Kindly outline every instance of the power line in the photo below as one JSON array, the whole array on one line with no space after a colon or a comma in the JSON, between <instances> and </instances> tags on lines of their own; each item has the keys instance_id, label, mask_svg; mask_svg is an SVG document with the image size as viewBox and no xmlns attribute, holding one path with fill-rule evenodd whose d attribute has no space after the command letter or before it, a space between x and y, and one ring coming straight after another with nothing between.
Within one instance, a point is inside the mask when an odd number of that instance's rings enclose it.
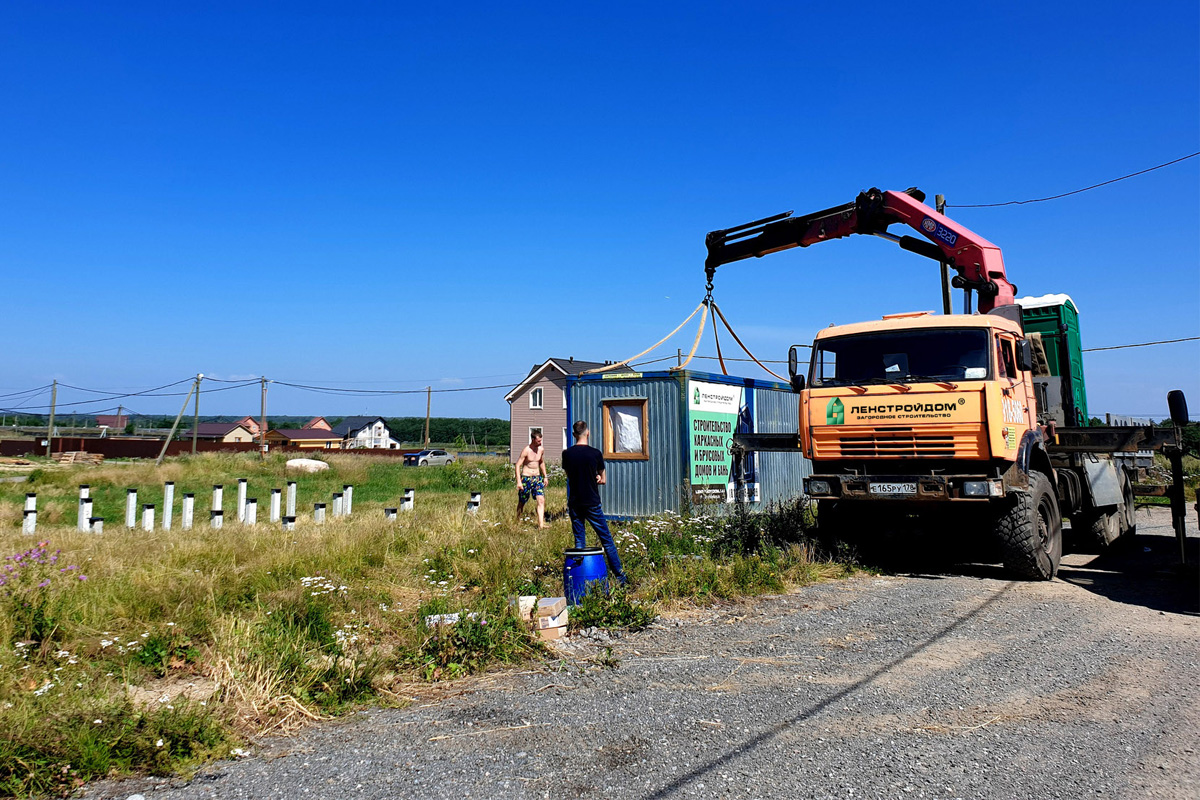
<instances>
[{"instance_id":1,"label":"power line","mask_svg":"<svg viewBox=\"0 0 1200 800\"><path fill-rule=\"evenodd\" d=\"M946 207L963 208L987 208L1036 203L1068 197L1151 172L1199 156L1200 152L1195 152L1158 165L1079 189L1060 194L1039 198L1009 201L997 203L975 204L946 204Z\"/></svg>"},{"instance_id":2,"label":"power line","mask_svg":"<svg viewBox=\"0 0 1200 800\"><path fill-rule=\"evenodd\" d=\"M1200 340L1200 336L1182 338L1121 345L1092 348L1084 348L1081 352L1092 352L1132 348L1183 342Z\"/></svg>"}]
</instances>

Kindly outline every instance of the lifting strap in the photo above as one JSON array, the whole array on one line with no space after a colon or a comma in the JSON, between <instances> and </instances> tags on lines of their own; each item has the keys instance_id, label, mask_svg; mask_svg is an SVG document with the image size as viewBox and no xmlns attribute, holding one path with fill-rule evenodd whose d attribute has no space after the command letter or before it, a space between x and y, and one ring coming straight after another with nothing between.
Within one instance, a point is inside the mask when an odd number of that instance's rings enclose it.
<instances>
[{"instance_id":1,"label":"lifting strap","mask_svg":"<svg viewBox=\"0 0 1200 800\"><path fill-rule=\"evenodd\" d=\"M766 372L782 382L787 383L789 382L768 368L751 353L733 330L722 312L714 301L713 306L721 320L730 334L747 355Z\"/></svg>"},{"instance_id":2,"label":"lifting strap","mask_svg":"<svg viewBox=\"0 0 1200 800\"><path fill-rule=\"evenodd\" d=\"M668 340L687 324L708 302L708 297L693 310L690 315L673 330L659 341L650 347L635 355L621 361L599 368L584 371L580 373L585 375L605 372L625 367L631 362L655 349ZM701 331L703 328L703 317L702 319ZM695 345L692 350L694 354Z\"/></svg>"},{"instance_id":3,"label":"lifting strap","mask_svg":"<svg viewBox=\"0 0 1200 800\"><path fill-rule=\"evenodd\" d=\"M711 318L712 316L714 341L716 346L717 357L722 371L722 374L728 376L728 371L724 362L721 349L716 321L715 302L711 302L709 310Z\"/></svg>"},{"instance_id":4,"label":"lifting strap","mask_svg":"<svg viewBox=\"0 0 1200 800\"><path fill-rule=\"evenodd\" d=\"M669 368L668 372L676 372L684 370L693 358L702 337L706 325L708 314L702 314L699 327L693 344L686 359L678 366ZM701 302L701 307L708 306L713 303L710 295Z\"/></svg>"}]
</instances>

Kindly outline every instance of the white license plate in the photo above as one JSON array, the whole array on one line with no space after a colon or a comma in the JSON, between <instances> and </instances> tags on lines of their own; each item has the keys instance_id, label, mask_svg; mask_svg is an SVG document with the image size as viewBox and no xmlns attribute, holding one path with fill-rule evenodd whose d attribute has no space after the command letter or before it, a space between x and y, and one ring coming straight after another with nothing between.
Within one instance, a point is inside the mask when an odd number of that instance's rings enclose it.
<instances>
[{"instance_id":1,"label":"white license plate","mask_svg":"<svg viewBox=\"0 0 1200 800\"><path fill-rule=\"evenodd\" d=\"M917 486L915 482L872 482L869 486L870 493L876 495L915 495L917 491Z\"/></svg>"}]
</instances>

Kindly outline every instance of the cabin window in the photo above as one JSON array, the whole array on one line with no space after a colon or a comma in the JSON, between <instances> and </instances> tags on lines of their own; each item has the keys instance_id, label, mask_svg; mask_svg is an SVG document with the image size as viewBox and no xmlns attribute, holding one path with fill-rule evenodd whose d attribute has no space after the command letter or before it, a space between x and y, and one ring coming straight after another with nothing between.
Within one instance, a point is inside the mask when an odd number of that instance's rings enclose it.
<instances>
[{"instance_id":1,"label":"cabin window","mask_svg":"<svg viewBox=\"0 0 1200 800\"><path fill-rule=\"evenodd\" d=\"M627 460L649 460L648 446L647 399L621 398L603 401L602 405L603 439L603 454L606 459Z\"/></svg>"},{"instance_id":2,"label":"cabin window","mask_svg":"<svg viewBox=\"0 0 1200 800\"><path fill-rule=\"evenodd\" d=\"M1002 337L1000 343L1001 356L1000 360L1003 372L1006 376L1014 379L1018 377L1019 373L1016 367L1015 356L1013 342L1011 339Z\"/></svg>"},{"instance_id":3,"label":"cabin window","mask_svg":"<svg viewBox=\"0 0 1200 800\"><path fill-rule=\"evenodd\" d=\"M530 394L530 403L529 407L532 409L543 409L543 389L539 387L532 390Z\"/></svg>"}]
</instances>

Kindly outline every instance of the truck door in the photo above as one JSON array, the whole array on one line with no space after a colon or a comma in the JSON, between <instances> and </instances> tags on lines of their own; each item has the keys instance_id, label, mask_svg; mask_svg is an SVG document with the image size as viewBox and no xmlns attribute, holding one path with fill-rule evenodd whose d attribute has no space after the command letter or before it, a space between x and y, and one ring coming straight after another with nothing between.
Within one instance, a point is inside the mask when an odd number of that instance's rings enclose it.
<instances>
[{"instance_id":1,"label":"truck door","mask_svg":"<svg viewBox=\"0 0 1200 800\"><path fill-rule=\"evenodd\" d=\"M1001 397L998 431L993 424L992 434L995 453L1010 457L1014 456L1023 433L1035 425L1032 379L1030 374L1019 369L1016 356L1017 348L1017 336L1006 331L997 331L996 336L996 375Z\"/></svg>"}]
</instances>

